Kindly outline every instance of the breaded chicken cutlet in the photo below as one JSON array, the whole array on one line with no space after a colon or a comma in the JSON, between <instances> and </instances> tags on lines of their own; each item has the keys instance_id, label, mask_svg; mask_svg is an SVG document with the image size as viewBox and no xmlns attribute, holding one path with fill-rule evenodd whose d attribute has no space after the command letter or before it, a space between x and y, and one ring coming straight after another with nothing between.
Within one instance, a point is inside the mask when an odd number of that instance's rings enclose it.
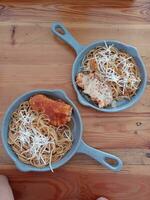
<instances>
[{"instance_id":1,"label":"breaded chicken cutlet","mask_svg":"<svg viewBox=\"0 0 150 200\"><path fill-rule=\"evenodd\" d=\"M86 73L81 72L77 74L76 79L76 84L77 84L79 88L81 88L83 93L87 94L91 99L93 101L101 108L101 107L105 107L111 104L113 99L112 94L111 88L104 82L100 81L94 72Z\"/></svg>"},{"instance_id":2,"label":"breaded chicken cutlet","mask_svg":"<svg viewBox=\"0 0 150 200\"><path fill-rule=\"evenodd\" d=\"M32 109L36 111L41 112L47 115L50 120L50 124L54 125L55 126L60 126L64 125L69 122L71 121L72 107L68 104L64 102L61 100L54 100L42 94L38 94L30 98L29 103Z\"/></svg>"}]
</instances>

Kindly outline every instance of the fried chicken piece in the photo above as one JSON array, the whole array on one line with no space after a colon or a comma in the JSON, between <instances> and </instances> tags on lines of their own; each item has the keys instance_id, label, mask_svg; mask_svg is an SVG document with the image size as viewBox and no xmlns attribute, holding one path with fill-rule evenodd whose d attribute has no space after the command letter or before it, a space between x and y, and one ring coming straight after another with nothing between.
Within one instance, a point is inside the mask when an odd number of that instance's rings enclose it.
<instances>
[{"instance_id":1,"label":"fried chicken piece","mask_svg":"<svg viewBox=\"0 0 150 200\"><path fill-rule=\"evenodd\" d=\"M83 91L83 93L88 94L86 95L90 96L91 100L95 102L100 108L105 107L111 104L113 99L112 94L112 92L111 87L110 87L103 81L99 80L95 73L91 73L86 74L82 72L81 72L79 73L78 73L76 78L76 82L79 88L80 87Z\"/></svg>"},{"instance_id":2,"label":"fried chicken piece","mask_svg":"<svg viewBox=\"0 0 150 200\"><path fill-rule=\"evenodd\" d=\"M61 100L54 100L42 94L38 94L30 98L29 103L32 109L36 111L41 112L47 115L50 120L50 124L54 125L55 126L59 126L64 125L69 122L71 121L72 107L68 104L64 102Z\"/></svg>"}]
</instances>

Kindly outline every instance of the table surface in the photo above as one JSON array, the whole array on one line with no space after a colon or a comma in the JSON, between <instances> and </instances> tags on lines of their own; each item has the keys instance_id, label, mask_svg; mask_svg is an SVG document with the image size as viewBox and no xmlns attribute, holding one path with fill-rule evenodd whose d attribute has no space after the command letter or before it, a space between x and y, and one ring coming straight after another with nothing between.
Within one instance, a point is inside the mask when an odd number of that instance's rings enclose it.
<instances>
[{"instance_id":1,"label":"table surface","mask_svg":"<svg viewBox=\"0 0 150 200\"><path fill-rule=\"evenodd\" d=\"M149 121L150 113L150 81L148 81L147 87L144 95L138 103L133 107L123 112L117 113L106 113L98 112L80 105L77 100L75 92L72 87L71 80L71 76L72 64L75 58L75 52L66 44L55 37L50 31L50 26L53 21L63 22L65 26L69 29L79 42L86 45L96 40L112 39L121 41L125 43L133 45L137 47L144 61L149 77L150 73L150 0L120 1L116 0L102 1L95 0L91 1L85 0L76 1L62 0L44 0L20 1L2 0L0 4L0 119L2 119L4 113L11 102L18 96L28 91L39 88L54 89L60 88L64 90L80 110L84 126L84 140L90 145L94 147L114 154L120 157L124 163L124 167L120 173L114 173L104 168L88 157L83 155L76 155L70 162L60 169L56 170L54 174L48 173L25 173L18 172L13 164L4 151L0 140L0 173L6 174L10 179L16 199L30 200L38 198L43 200L48 199L94 199L100 195L104 195L108 197L112 200L150 200L150 189L150 125Z\"/></svg>"}]
</instances>

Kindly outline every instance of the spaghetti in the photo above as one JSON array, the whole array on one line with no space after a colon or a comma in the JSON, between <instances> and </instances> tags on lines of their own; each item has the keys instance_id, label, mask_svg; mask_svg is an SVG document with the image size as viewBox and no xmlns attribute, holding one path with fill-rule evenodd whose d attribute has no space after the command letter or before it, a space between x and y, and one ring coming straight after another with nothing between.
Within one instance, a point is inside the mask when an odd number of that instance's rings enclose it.
<instances>
[{"instance_id":1,"label":"spaghetti","mask_svg":"<svg viewBox=\"0 0 150 200\"><path fill-rule=\"evenodd\" d=\"M29 101L25 101L20 105L12 115L9 127L9 135L8 142L11 146L13 150L21 161L27 164L29 164L39 168L49 165L52 171L51 163L55 162L59 160L71 149L72 143L72 134L69 126L67 125L57 127L49 124L49 118L45 114L34 111L30 106Z\"/></svg>"},{"instance_id":2,"label":"spaghetti","mask_svg":"<svg viewBox=\"0 0 150 200\"><path fill-rule=\"evenodd\" d=\"M78 74L76 78L76 82L79 87L80 87L84 93L88 94L91 98L95 98L88 92L88 93L84 92L85 86L85 84L82 84L82 88L81 86L81 82L84 83L81 79L81 74L85 77L89 77L93 76L94 73L94 77L100 82L103 83L104 88L100 87L101 92L105 87L109 87L112 94L112 101L107 104L99 105L99 107L105 107L112 104L115 101L126 99L130 100L133 95L135 95L136 92L139 87L141 80L139 71L134 59L125 52L119 50L112 45L108 46L105 41L105 46L98 46L87 53L82 62L81 70ZM88 89L89 87L90 81L87 82L89 83L86 82ZM96 98L95 102L98 103L98 99Z\"/></svg>"}]
</instances>

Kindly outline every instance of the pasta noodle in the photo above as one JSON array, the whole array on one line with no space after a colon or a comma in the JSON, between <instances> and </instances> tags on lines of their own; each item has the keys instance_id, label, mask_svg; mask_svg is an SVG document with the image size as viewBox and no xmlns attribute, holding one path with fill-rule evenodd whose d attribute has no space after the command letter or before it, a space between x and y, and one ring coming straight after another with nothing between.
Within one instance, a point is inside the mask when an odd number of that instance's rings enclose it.
<instances>
[{"instance_id":1,"label":"pasta noodle","mask_svg":"<svg viewBox=\"0 0 150 200\"><path fill-rule=\"evenodd\" d=\"M49 165L52 171L51 163L55 162L59 160L71 149L72 143L72 134L69 126L67 125L56 127L49 124L49 118L45 115L41 113L35 111L29 106L29 101L25 101L20 105L12 115L9 127L9 135L8 142L11 146L13 150L21 161L27 164L29 164L39 168Z\"/></svg>"},{"instance_id":2,"label":"pasta noodle","mask_svg":"<svg viewBox=\"0 0 150 200\"><path fill-rule=\"evenodd\" d=\"M87 53L82 62L80 75L82 73L85 74L89 74L94 73L96 77L97 78L106 85L110 87L112 94L113 101L116 100L116 101L124 99L126 99L130 100L132 96L136 94L136 92L139 87L141 80L139 71L134 59L125 52L119 50L112 45L108 46L105 41L105 46L98 46ZM80 77L80 79L75 82L80 82L81 76ZM80 86L81 84L77 86L81 87Z\"/></svg>"}]
</instances>

